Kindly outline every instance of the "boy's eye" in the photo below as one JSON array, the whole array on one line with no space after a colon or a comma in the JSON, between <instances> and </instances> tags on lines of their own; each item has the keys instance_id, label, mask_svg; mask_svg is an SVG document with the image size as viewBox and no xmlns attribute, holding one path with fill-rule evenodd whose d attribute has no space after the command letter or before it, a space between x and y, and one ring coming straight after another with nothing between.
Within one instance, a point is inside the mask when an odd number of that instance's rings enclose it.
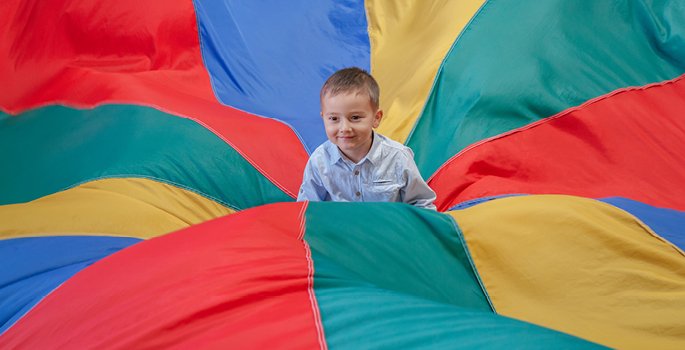
<instances>
[{"instance_id":1,"label":"boy's eye","mask_svg":"<svg viewBox=\"0 0 685 350\"><path fill-rule=\"evenodd\" d=\"M330 116L327 118L331 121L336 121L339 119L335 116Z\"/></svg>"},{"instance_id":2,"label":"boy's eye","mask_svg":"<svg viewBox=\"0 0 685 350\"><path fill-rule=\"evenodd\" d=\"M360 118L362 117L355 115L350 118L353 120L357 120L362 119Z\"/></svg>"}]
</instances>

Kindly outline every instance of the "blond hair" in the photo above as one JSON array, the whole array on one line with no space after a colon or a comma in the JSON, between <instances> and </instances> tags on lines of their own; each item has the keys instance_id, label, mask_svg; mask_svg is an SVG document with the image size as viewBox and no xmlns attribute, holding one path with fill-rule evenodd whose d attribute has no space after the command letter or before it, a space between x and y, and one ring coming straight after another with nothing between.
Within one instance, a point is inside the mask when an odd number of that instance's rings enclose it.
<instances>
[{"instance_id":1,"label":"blond hair","mask_svg":"<svg viewBox=\"0 0 685 350\"><path fill-rule=\"evenodd\" d=\"M329 77L322 87L320 94L321 100L325 95L335 96L341 93L356 92L367 92L371 103L375 110L379 108L379 87L375 79L369 73L362 69L357 67L350 67L339 70Z\"/></svg>"}]
</instances>

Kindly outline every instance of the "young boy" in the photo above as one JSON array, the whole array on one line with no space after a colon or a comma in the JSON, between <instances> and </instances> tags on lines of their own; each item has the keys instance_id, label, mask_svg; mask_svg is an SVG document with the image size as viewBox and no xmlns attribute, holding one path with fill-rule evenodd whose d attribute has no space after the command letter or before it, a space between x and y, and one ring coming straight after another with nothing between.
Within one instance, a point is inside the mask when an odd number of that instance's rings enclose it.
<instances>
[{"instance_id":1,"label":"young boy","mask_svg":"<svg viewBox=\"0 0 685 350\"><path fill-rule=\"evenodd\" d=\"M303 181L297 201L328 201L405 202L422 208L435 209L434 201L436 196L421 177L413 158L413 153L411 149L373 131L380 123L383 113L379 108L379 87L374 78L362 69L356 68L347 68L336 72L325 82L320 93L321 111L328 140L313 152L305 168Z\"/></svg>"}]
</instances>

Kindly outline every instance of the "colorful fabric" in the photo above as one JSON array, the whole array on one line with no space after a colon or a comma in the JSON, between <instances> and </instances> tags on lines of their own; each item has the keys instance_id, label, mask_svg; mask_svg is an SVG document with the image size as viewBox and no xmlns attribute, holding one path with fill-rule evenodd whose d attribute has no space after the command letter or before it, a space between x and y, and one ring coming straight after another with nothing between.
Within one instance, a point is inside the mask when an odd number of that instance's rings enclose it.
<instances>
[{"instance_id":1,"label":"colorful fabric","mask_svg":"<svg viewBox=\"0 0 685 350\"><path fill-rule=\"evenodd\" d=\"M662 0L575 2L552 0L535 3L497 0L236 2L195 0L141 1L8 0L0 3L0 164L0 349L257 348L642 348L679 349L685 345L685 160L685 23L683 2ZM319 87L330 73L351 65L369 70L381 84L382 134L413 148L419 171L437 194L438 213L400 203L294 202L309 154L326 139L319 113Z\"/></svg>"}]
</instances>

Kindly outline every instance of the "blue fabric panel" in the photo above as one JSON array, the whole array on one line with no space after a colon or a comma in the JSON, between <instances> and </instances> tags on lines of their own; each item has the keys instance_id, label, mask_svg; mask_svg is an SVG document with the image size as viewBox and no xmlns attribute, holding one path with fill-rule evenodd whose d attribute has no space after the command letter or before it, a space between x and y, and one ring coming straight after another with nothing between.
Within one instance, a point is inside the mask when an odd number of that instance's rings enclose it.
<instances>
[{"instance_id":1,"label":"blue fabric panel","mask_svg":"<svg viewBox=\"0 0 685 350\"><path fill-rule=\"evenodd\" d=\"M500 195L490 196L478 198L462 202L455 205L446 211L458 210L465 209L482 203L501 198L504 198L516 196L523 196L529 194L504 194Z\"/></svg>"},{"instance_id":2,"label":"blue fabric panel","mask_svg":"<svg viewBox=\"0 0 685 350\"><path fill-rule=\"evenodd\" d=\"M337 70L351 65L370 70L370 48L365 10L363 1L322 0L260 1L239 1L227 0L215 1L195 0L203 59L209 72L215 94L221 103L255 114L281 120L294 128L310 152L326 139L319 111L319 91L326 78Z\"/></svg>"},{"instance_id":3,"label":"blue fabric panel","mask_svg":"<svg viewBox=\"0 0 685 350\"><path fill-rule=\"evenodd\" d=\"M685 251L685 212L678 211L672 209L655 207L638 201L620 197L611 197L600 200L622 209L632 214L650 227L654 231L663 238L669 241L681 249Z\"/></svg>"},{"instance_id":4,"label":"blue fabric panel","mask_svg":"<svg viewBox=\"0 0 685 350\"><path fill-rule=\"evenodd\" d=\"M48 294L76 273L95 262L115 252L136 243L141 240L134 238L82 236L49 236L0 240L0 301L0 335L4 332Z\"/></svg>"}]
</instances>

